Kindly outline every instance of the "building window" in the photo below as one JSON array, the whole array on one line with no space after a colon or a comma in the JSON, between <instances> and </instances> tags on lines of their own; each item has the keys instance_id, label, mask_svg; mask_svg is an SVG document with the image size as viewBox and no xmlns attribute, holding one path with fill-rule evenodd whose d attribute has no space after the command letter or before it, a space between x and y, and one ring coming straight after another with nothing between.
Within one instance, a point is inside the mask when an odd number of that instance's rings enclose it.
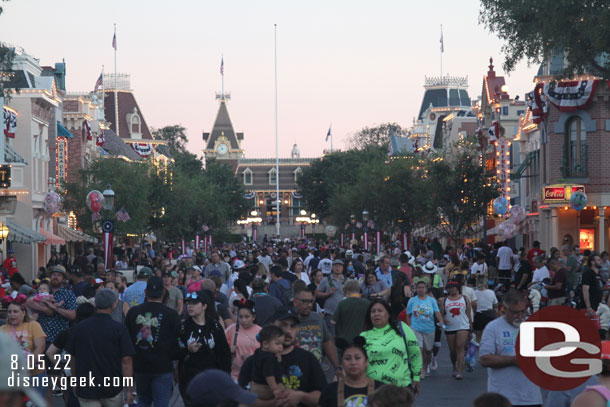
<instances>
[{"instance_id":1,"label":"building window","mask_svg":"<svg viewBox=\"0 0 610 407\"><path fill-rule=\"evenodd\" d=\"M277 179L276 174L277 176L276 170L277 169L273 168L269 171L269 184L271 185L275 185L277 181Z\"/></svg>"},{"instance_id":2,"label":"building window","mask_svg":"<svg viewBox=\"0 0 610 407\"><path fill-rule=\"evenodd\" d=\"M243 173L243 183L246 185L252 185L253 181L252 180L252 175L253 175L252 171L248 168L245 169Z\"/></svg>"},{"instance_id":3,"label":"building window","mask_svg":"<svg viewBox=\"0 0 610 407\"><path fill-rule=\"evenodd\" d=\"M587 156L586 133L586 128L584 123L580 117L575 117L568 122L568 128L566 134L565 155L563 173L566 178L573 177L587 177Z\"/></svg>"},{"instance_id":4,"label":"building window","mask_svg":"<svg viewBox=\"0 0 610 407\"><path fill-rule=\"evenodd\" d=\"M141 128L141 124L139 116L137 114L133 114L131 120L131 133L133 134L137 134L141 133L140 128Z\"/></svg>"},{"instance_id":5,"label":"building window","mask_svg":"<svg viewBox=\"0 0 610 407\"><path fill-rule=\"evenodd\" d=\"M301 177L302 173L302 170L299 166L294 172L294 181L297 182L299 181L297 180Z\"/></svg>"},{"instance_id":6,"label":"building window","mask_svg":"<svg viewBox=\"0 0 610 407\"><path fill-rule=\"evenodd\" d=\"M507 116L509 114L509 110L508 106L504 106L503 108L502 106L502 114L503 116Z\"/></svg>"}]
</instances>

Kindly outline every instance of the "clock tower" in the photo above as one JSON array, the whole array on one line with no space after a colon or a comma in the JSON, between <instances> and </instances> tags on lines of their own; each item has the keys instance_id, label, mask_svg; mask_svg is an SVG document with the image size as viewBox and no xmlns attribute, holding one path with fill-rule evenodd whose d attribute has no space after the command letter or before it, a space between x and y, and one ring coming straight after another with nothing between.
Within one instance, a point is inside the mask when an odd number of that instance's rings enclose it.
<instances>
[{"instance_id":1,"label":"clock tower","mask_svg":"<svg viewBox=\"0 0 610 407\"><path fill-rule=\"evenodd\" d=\"M227 108L227 101L230 100L230 94L223 93L215 95L219 102L219 109L211 133L203 133L203 140L207 143L203 153L206 159L213 158L231 165L235 169L240 158L243 158L244 154L239 142L243 139L243 133L236 133L230 118Z\"/></svg>"}]
</instances>

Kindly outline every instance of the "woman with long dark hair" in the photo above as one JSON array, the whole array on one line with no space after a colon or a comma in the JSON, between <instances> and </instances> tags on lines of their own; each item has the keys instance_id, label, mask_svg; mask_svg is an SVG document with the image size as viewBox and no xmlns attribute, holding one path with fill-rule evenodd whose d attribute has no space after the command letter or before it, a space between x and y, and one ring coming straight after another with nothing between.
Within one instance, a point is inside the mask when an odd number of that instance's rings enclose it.
<instances>
[{"instance_id":1,"label":"woman with long dark hair","mask_svg":"<svg viewBox=\"0 0 610 407\"><path fill-rule=\"evenodd\" d=\"M390 292L390 304L393 318L396 318L404 310L405 310L408 302L411 297L410 283L406 274L399 272L395 276Z\"/></svg>"},{"instance_id":2,"label":"woman with long dark hair","mask_svg":"<svg viewBox=\"0 0 610 407\"><path fill-rule=\"evenodd\" d=\"M401 387L411 387L416 394L419 390L420 375L422 366L422 359L417 339L411 328L402 322L397 323L396 319L392 318L389 304L384 299L373 299L370 304L365 317L364 330L361 335L365 338L366 342L365 348L369 357L369 363L366 374L371 378L385 383L397 385Z\"/></svg>"},{"instance_id":3,"label":"woman with long dark hair","mask_svg":"<svg viewBox=\"0 0 610 407\"><path fill-rule=\"evenodd\" d=\"M384 384L367 377L368 358L367 353L364 347L366 342L362 336L356 336L352 344L341 338L336 339L336 345L342 352L341 365L343 369L343 375L339 377L338 381L328 384L322 393L319 402L319 407L332 407L350 405L365 407L368 405L368 397L374 390Z\"/></svg>"},{"instance_id":4,"label":"woman with long dark hair","mask_svg":"<svg viewBox=\"0 0 610 407\"><path fill-rule=\"evenodd\" d=\"M218 320L214 300L208 292L204 290L187 294L185 301L187 305L187 317L180 327L179 332L179 343L180 351L178 368L179 372L179 387L186 406L190 404L186 394L186 389L191 379L200 372L209 369L219 369L231 373L231 351L223 329Z\"/></svg>"},{"instance_id":5,"label":"woman with long dark hair","mask_svg":"<svg viewBox=\"0 0 610 407\"><path fill-rule=\"evenodd\" d=\"M256 319L254 308L255 303L242 298L241 300L234 300L233 304L237 309L237 322L227 327L225 331L226 338L230 346L232 357L232 365L231 374L234 380L238 379L239 373L243 362L259 348L259 343L256 337L262 328L255 323Z\"/></svg>"}]
</instances>

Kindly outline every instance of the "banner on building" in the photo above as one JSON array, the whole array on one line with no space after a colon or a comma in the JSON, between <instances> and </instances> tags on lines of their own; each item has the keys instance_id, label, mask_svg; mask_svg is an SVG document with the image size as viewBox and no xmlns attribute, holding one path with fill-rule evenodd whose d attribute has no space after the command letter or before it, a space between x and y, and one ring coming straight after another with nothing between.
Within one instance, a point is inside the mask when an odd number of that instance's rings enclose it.
<instances>
[{"instance_id":1,"label":"banner on building","mask_svg":"<svg viewBox=\"0 0 610 407\"><path fill-rule=\"evenodd\" d=\"M510 148L511 142L504 137L497 141L496 152L496 168L497 178L501 188L501 196L510 197Z\"/></svg>"},{"instance_id":2,"label":"banner on building","mask_svg":"<svg viewBox=\"0 0 610 407\"><path fill-rule=\"evenodd\" d=\"M591 78L590 80L570 81L550 82L543 84L543 93L553 105L557 107L560 111L565 112L580 110L586 108L591 101L595 93L597 84L597 80Z\"/></svg>"},{"instance_id":3,"label":"banner on building","mask_svg":"<svg viewBox=\"0 0 610 407\"><path fill-rule=\"evenodd\" d=\"M152 154L153 150L153 145L149 143L131 143L131 145L135 152L142 157L145 158L149 157Z\"/></svg>"},{"instance_id":4,"label":"banner on building","mask_svg":"<svg viewBox=\"0 0 610 407\"><path fill-rule=\"evenodd\" d=\"M67 181L67 170L68 166L67 157L67 139L59 135L56 140L56 185L59 190L59 185L64 185Z\"/></svg>"},{"instance_id":5,"label":"banner on building","mask_svg":"<svg viewBox=\"0 0 610 407\"><path fill-rule=\"evenodd\" d=\"M11 109L3 107L3 127L5 136L11 138L15 138L16 129L17 125L17 113Z\"/></svg>"}]
</instances>

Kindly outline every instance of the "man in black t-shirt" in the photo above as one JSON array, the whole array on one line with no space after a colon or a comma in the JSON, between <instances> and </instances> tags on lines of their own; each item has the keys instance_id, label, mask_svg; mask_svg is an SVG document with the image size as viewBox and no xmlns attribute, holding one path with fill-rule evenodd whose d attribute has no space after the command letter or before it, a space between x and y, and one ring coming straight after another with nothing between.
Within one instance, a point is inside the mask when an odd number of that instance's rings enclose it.
<instances>
[{"instance_id":1,"label":"man in black t-shirt","mask_svg":"<svg viewBox=\"0 0 610 407\"><path fill-rule=\"evenodd\" d=\"M283 371L282 384L287 388L278 399L266 401L257 400L255 405L259 407L291 405L304 406L313 406L317 405L322 391L326 385L323 371L319 363L313 354L295 346L296 342L297 326L299 319L297 314L289 308L282 308L272 318L277 326L283 329L285 336L281 363ZM244 363L241 368L238 382L244 388L250 380L254 359L251 355Z\"/></svg>"},{"instance_id":2,"label":"man in black t-shirt","mask_svg":"<svg viewBox=\"0 0 610 407\"><path fill-rule=\"evenodd\" d=\"M582 279L582 298L583 300L579 307L586 310L586 315L592 318L596 317L596 311L602 299L603 291L603 284L600 276L601 260L600 256L597 254L593 254L588 258L587 265L587 269L583 272Z\"/></svg>"},{"instance_id":3,"label":"man in black t-shirt","mask_svg":"<svg viewBox=\"0 0 610 407\"><path fill-rule=\"evenodd\" d=\"M180 319L176 311L162 304L163 288L162 278L154 276L147 281L145 293L147 301L131 308L126 315L125 323L136 351L134 359L134 373L138 396L138 406L149 407L153 402L155 407L168 407L173 385L173 365L172 360L176 354L178 339Z\"/></svg>"},{"instance_id":4,"label":"man in black t-shirt","mask_svg":"<svg viewBox=\"0 0 610 407\"><path fill-rule=\"evenodd\" d=\"M113 320L110 315L118 304L118 296L112 291L108 289L101 289L96 292L95 299L97 313L75 325L70 335L65 350L72 356L70 370L75 378L87 378L90 374L94 379L94 386L87 385L76 387L75 392L82 406L87 405L93 401L97 401L104 405L113 406L123 406L123 398L122 385L114 386L104 382L104 378L120 378L133 377L132 356L135 352L127 330L124 325ZM131 386L126 386L127 403L131 404L133 400L132 390ZM120 383L125 383L122 379Z\"/></svg>"},{"instance_id":5,"label":"man in black t-shirt","mask_svg":"<svg viewBox=\"0 0 610 407\"><path fill-rule=\"evenodd\" d=\"M519 268L515 274L514 280L515 288L521 291L526 290L533 277L531 265L527 257L525 250L520 251L520 264Z\"/></svg>"}]
</instances>

